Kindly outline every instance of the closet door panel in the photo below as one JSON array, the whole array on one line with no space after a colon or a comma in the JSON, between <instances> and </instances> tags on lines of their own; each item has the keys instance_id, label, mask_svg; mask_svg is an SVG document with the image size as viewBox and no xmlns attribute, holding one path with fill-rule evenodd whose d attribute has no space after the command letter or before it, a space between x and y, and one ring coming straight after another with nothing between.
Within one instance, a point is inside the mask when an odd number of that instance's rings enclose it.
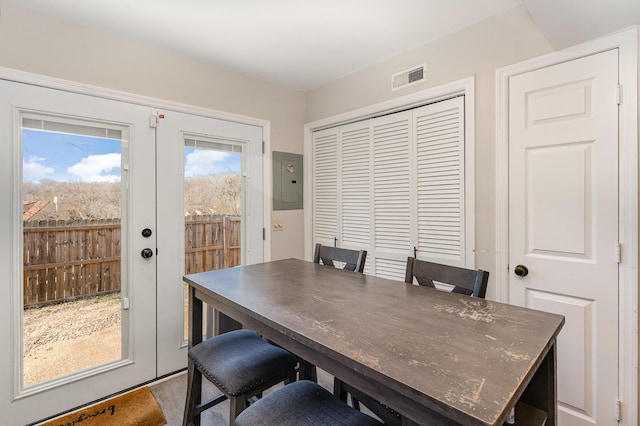
<instances>
[{"instance_id":1,"label":"closet door panel","mask_svg":"<svg viewBox=\"0 0 640 426\"><path fill-rule=\"evenodd\" d=\"M374 119L372 125L373 153L373 214L375 275L396 279L403 279L407 256L411 253L412 230L411 148L413 139L412 131L411 112L404 112Z\"/></svg>"},{"instance_id":2,"label":"closet door panel","mask_svg":"<svg viewBox=\"0 0 640 426\"><path fill-rule=\"evenodd\" d=\"M371 191L372 187L371 176L371 131L369 121L362 123L355 123L341 128L341 212L342 246L347 248L370 249L371 239Z\"/></svg>"},{"instance_id":3,"label":"closet door panel","mask_svg":"<svg viewBox=\"0 0 640 426\"><path fill-rule=\"evenodd\" d=\"M341 235L338 245L345 248L371 251L372 179L371 166L371 131L370 120L363 121L340 127L340 155L341 195L339 212ZM365 264L365 273L372 273L371 266L373 262L369 256Z\"/></svg>"},{"instance_id":4,"label":"closet door panel","mask_svg":"<svg viewBox=\"0 0 640 426\"><path fill-rule=\"evenodd\" d=\"M463 98L457 97L414 110L416 162L416 190L417 257L427 260L461 266L465 266L464 251L464 121Z\"/></svg>"},{"instance_id":5,"label":"closet door panel","mask_svg":"<svg viewBox=\"0 0 640 426\"><path fill-rule=\"evenodd\" d=\"M334 246L334 239L339 237L338 222L339 201L338 180L338 128L333 128L313 133L313 161L314 165L313 176L313 236L314 244L319 243Z\"/></svg>"}]
</instances>

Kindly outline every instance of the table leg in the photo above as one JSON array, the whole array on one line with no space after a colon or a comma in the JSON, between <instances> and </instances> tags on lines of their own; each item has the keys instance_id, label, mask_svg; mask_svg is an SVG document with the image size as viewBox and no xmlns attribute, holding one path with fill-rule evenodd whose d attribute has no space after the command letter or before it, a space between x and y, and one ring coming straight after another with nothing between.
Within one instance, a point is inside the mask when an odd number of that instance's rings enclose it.
<instances>
[{"instance_id":1,"label":"table leg","mask_svg":"<svg viewBox=\"0 0 640 426\"><path fill-rule=\"evenodd\" d=\"M202 342L203 330L203 302L195 296L195 288L191 286L189 288L188 316L189 325L188 323L189 338L188 347L191 348L201 342Z\"/></svg>"},{"instance_id":2,"label":"table leg","mask_svg":"<svg viewBox=\"0 0 640 426\"><path fill-rule=\"evenodd\" d=\"M531 406L541 409L547 414L546 426L557 426L557 388L556 365L556 342L554 341L543 361L524 392L520 400Z\"/></svg>"},{"instance_id":3,"label":"table leg","mask_svg":"<svg viewBox=\"0 0 640 426\"><path fill-rule=\"evenodd\" d=\"M219 335L226 332L242 329L242 324L217 310L214 310L215 319L214 330L214 335Z\"/></svg>"},{"instance_id":4,"label":"table leg","mask_svg":"<svg viewBox=\"0 0 640 426\"><path fill-rule=\"evenodd\" d=\"M188 360L188 378L187 393L184 413L183 418L183 426L188 426L192 425L199 426L199 415L192 419L195 408L200 402L202 397L201 376L200 372L196 369L194 363ZM202 301L195 297L195 288L189 285L188 324L189 338L187 347L191 348L202 341L203 325L203 305Z\"/></svg>"}]
</instances>

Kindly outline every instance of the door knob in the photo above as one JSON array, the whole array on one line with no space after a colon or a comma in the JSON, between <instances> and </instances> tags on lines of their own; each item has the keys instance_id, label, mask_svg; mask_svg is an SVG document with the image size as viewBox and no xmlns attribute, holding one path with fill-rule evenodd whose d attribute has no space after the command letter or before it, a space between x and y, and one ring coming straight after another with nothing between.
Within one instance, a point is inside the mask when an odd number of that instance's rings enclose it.
<instances>
[{"instance_id":1,"label":"door knob","mask_svg":"<svg viewBox=\"0 0 640 426\"><path fill-rule=\"evenodd\" d=\"M141 251L141 256L146 259L151 258L153 255L153 250L149 248L146 248Z\"/></svg>"},{"instance_id":2,"label":"door knob","mask_svg":"<svg viewBox=\"0 0 640 426\"><path fill-rule=\"evenodd\" d=\"M515 265L514 272L515 274L521 277L524 277L529 274L527 273L529 272L527 267L523 265L517 265L516 267Z\"/></svg>"}]
</instances>

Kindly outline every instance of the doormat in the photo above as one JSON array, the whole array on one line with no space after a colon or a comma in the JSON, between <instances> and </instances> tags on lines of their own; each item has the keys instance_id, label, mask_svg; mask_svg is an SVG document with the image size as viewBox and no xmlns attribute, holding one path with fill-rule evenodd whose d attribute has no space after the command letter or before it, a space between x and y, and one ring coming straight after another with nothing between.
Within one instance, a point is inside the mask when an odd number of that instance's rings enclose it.
<instances>
[{"instance_id":1,"label":"doormat","mask_svg":"<svg viewBox=\"0 0 640 426\"><path fill-rule=\"evenodd\" d=\"M123 426L159 426L167 424L165 418L157 402L147 386L99 403L81 409L53 420L41 424L38 426L110 426L116 425Z\"/></svg>"}]
</instances>

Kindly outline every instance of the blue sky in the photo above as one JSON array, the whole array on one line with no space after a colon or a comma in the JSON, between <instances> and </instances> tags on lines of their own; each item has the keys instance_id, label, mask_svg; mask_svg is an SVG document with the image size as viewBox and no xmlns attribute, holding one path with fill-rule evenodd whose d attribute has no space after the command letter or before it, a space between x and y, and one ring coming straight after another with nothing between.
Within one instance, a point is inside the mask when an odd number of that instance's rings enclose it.
<instances>
[{"instance_id":1,"label":"blue sky","mask_svg":"<svg viewBox=\"0 0 640 426\"><path fill-rule=\"evenodd\" d=\"M38 182L44 179L50 179L60 181L100 182L120 182L120 171L121 158L120 141L100 138L23 129L23 181L28 182ZM213 174L239 173L241 169L241 154L188 148L185 151L185 177L207 176Z\"/></svg>"},{"instance_id":2,"label":"blue sky","mask_svg":"<svg viewBox=\"0 0 640 426\"><path fill-rule=\"evenodd\" d=\"M189 178L217 174L241 173L241 154L228 152L191 148L185 148L185 178Z\"/></svg>"},{"instance_id":3,"label":"blue sky","mask_svg":"<svg viewBox=\"0 0 640 426\"><path fill-rule=\"evenodd\" d=\"M105 182L116 182L120 180L120 141L66 134L23 129L23 180L35 182L45 179L61 181Z\"/></svg>"}]
</instances>

